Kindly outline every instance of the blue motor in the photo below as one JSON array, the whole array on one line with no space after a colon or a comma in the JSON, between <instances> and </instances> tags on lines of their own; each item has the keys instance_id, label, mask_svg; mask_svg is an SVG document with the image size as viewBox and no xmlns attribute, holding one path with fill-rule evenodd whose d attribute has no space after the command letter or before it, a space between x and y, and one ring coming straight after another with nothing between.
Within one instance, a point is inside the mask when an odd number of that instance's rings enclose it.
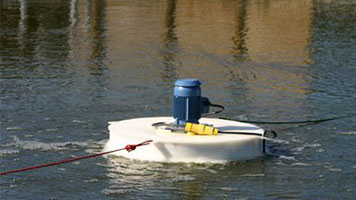
<instances>
[{"instance_id":1,"label":"blue motor","mask_svg":"<svg viewBox=\"0 0 356 200\"><path fill-rule=\"evenodd\" d=\"M199 123L198 121L201 117L203 113L208 113L210 103L207 97L201 97L201 90L200 86L201 84L199 80L195 79L181 79L176 81L174 90L173 105L173 115L176 124L183 124L183 125L187 122L195 123Z\"/></svg>"}]
</instances>

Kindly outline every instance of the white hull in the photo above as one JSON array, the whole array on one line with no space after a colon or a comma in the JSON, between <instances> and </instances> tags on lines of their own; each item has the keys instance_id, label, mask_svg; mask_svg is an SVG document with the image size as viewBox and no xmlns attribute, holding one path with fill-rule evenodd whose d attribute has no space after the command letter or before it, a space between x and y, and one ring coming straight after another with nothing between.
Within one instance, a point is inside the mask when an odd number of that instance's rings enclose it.
<instances>
[{"instance_id":1,"label":"white hull","mask_svg":"<svg viewBox=\"0 0 356 200\"><path fill-rule=\"evenodd\" d=\"M263 155L264 147L263 136L264 130L254 125L250 124L233 121L219 119L203 118L199 120L200 123L212 125L220 130L227 131L238 131L256 133L261 134L261 136L230 134L220 134L216 136L198 136L200 135L190 136L185 134L157 131L151 124L161 122L174 122L173 118L169 117L152 117L150 118L139 118L114 122L109 122L109 126L110 138L105 148L106 151L122 148L129 144L137 144L147 140L153 140L153 143L146 146L140 146L133 152L121 151L114 153L114 155L122 156L128 158L148 161L167 162L195 162L193 163L238 161L252 159Z\"/></svg>"}]
</instances>

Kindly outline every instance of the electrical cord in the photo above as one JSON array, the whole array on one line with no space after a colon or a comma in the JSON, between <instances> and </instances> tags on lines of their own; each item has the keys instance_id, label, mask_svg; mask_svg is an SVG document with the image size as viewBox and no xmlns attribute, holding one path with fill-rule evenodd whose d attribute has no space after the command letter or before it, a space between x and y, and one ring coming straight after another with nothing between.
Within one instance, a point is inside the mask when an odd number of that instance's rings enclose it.
<instances>
[{"instance_id":1,"label":"electrical cord","mask_svg":"<svg viewBox=\"0 0 356 200\"><path fill-rule=\"evenodd\" d=\"M253 135L260 136L262 135L258 133L242 132L226 131L220 131L219 129L218 133L228 134L232 134L249 135ZM267 138L271 138L272 139L277 137L277 133L274 130L270 129L266 129L263 134L263 136Z\"/></svg>"},{"instance_id":2,"label":"electrical cord","mask_svg":"<svg viewBox=\"0 0 356 200\"><path fill-rule=\"evenodd\" d=\"M224 106L216 104L213 104L209 102L205 102L209 105L208 106L219 108L221 109L216 111L215 111L207 113L208 114L203 114L202 117L204 117L220 113L225 110Z\"/></svg>"},{"instance_id":3,"label":"electrical cord","mask_svg":"<svg viewBox=\"0 0 356 200\"><path fill-rule=\"evenodd\" d=\"M260 124L300 124L315 123L313 124L329 121L346 118L351 117L351 115L344 115L344 116L329 118L321 119L311 120L293 121L262 121L244 120L238 120L229 118L221 117L219 119L229 120L241 122L247 123Z\"/></svg>"}]
</instances>

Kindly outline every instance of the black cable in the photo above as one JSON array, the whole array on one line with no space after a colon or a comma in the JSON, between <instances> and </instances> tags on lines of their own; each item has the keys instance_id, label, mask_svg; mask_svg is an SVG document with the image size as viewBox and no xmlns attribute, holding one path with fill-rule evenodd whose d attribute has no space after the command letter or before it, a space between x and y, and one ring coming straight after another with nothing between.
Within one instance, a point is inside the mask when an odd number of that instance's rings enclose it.
<instances>
[{"instance_id":1,"label":"black cable","mask_svg":"<svg viewBox=\"0 0 356 200\"><path fill-rule=\"evenodd\" d=\"M262 134L254 133L245 132L241 132L227 131L218 131L218 133L229 134L235 134L248 135L263 136Z\"/></svg>"},{"instance_id":2,"label":"black cable","mask_svg":"<svg viewBox=\"0 0 356 200\"><path fill-rule=\"evenodd\" d=\"M222 117L218 118L221 119L230 120L235 121L247 123L260 124L296 124L313 123L319 123L333 120L345 118L352 117L349 115L345 116L337 117L321 119L313 120L293 121L275 121L277 122L269 121L261 121L243 120L239 120Z\"/></svg>"},{"instance_id":3,"label":"black cable","mask_svg":"<svg viewBox=\"0 0 356 200\"><path fill-rule=\"evenodd\" d=\"M207 116L216 114L220 113L225 110L224 106L216 104L211 104L213 103L208 102L209 104L208 105L212 107L216 107L221 109L213 112L212 112L202 115L202 117L206 117Z\"/></svg>"},{"instance_id":4,"label":"black cable","mask_svg":"<svg viewBox=\"0 0 356 200\"><path fill-rule=\"evenodd\" d=\"M267 138L272 138L272 139L277 137L277 133L273 130L272 129L269 129L265 130L263 134L254 133L246 132L242 132L226 131L218 131L218 133L229 134L235 134L248 135L263 136ZM270 135L271 134L273 135Z\"/></svg>"},{"instance_id":5,"label":"black cable","mask_svg":"<svg viewBox=\"0 0 356 200\"><path fill-rule=\"evenodd\" d=\"M152 124L153 127L157 127L169 125L170 124L168 124L165 122L157 122Z\"/></svg>"},{"instance_id":6,"label":"black cable","mask_svg":"<svg viewBox=\"0 0 356 200\"><path fill-rule=\"evenodd\" d=\"M272 138L272 139L277 137L277 134L274 130L270 129L266 129L264 132L264 137L268 138ZM269 134L270 132L272 135L273 136L268 136Z\"/></svg>"}]
</instances>

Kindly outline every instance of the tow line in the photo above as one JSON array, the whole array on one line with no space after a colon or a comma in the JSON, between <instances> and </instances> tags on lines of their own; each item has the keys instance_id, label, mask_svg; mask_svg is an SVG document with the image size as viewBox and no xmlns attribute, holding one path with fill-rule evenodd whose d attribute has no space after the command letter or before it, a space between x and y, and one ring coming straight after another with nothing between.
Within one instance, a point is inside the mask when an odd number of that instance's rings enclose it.
<instances>
[{"instance_id":1,"label":"tow line","mask_svg":"<svg viewBox=\"0 0 356 200\"><path fill-rule=\"evenodd\" d=\"M39 165L25 168L13 170L5 172L0 172L1 177L3 175L14 173L31 170L40 168L58 165L66 163L84 159L100 156L123 150L128 150L126 151L130 152L134 150L138 147L140 146L144 146L149 144L154 141L152 140L148 140L141 143L137 144L135 144L127 145L123 148L110 151L93 154L85 156L77 157L61 161L57 162Z\"/></svg>"}]
</instances>

